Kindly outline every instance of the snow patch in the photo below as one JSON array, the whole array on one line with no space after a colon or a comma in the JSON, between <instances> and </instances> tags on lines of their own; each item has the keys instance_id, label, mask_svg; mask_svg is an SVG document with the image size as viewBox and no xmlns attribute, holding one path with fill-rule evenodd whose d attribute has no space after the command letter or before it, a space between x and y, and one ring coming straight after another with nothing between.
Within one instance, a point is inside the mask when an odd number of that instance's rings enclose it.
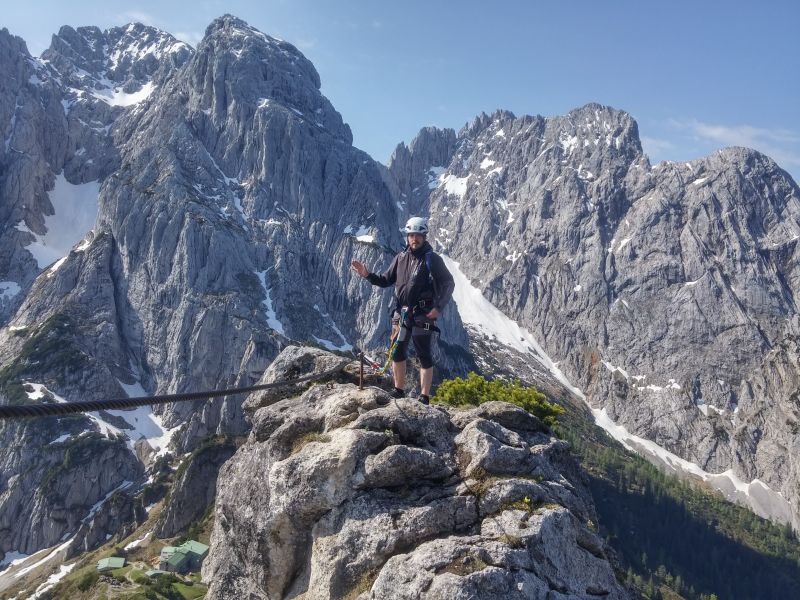
<instances>
[{"instance_id":1,"label":"snow patch","mask_svg":"<svg viewBox=\"0 0 800 600\"><path fill-rule=\"evenodd\" d=\"M631 241L631 237L624 238L617 246L616 237L611 240L610 246L607 252L612 253L620 251Z\"/></svg>"},{"instance_id":2,"label":"snow patch","mask_svg":"<svg viewBox=\"0 0 800 600\"><path fill-rule=\"evenodd\" d=\"M730 470L717 474L707 472L696 465L670 452L651 441L629 433L625 427L617 424L609 417L605 408L601 409L591 408L597 424L629 450L637 453L651 456L657 459L666 467L676 473L686 473L697 477L721 491L727 499L747 505L758 515L770 519L775 518L785 523L791 523L791 507L781 494L774 491L756 478L748 484L740 479Z\"/></svg>"},{"instance_id":3,"label":"snow patch","mask_svg":"<svg viewBox=\"0 0 800 600\"><path fill-rule=\"evenodd\" d=\"M46 277L51 279L54 275L66 261L68 257L64 256L56 261L52 266L48 269Z\"/></svg>"},{"instance_id":4,"label":"snow patch","mask_svg":"<svg viewBox=\"0 0 800 600\"><path fill-rule=\"evenodd\" d=\"M112 106L128 107L140 103L149 97L155 88L152 81L143 85L139 91L132 93L126 93L120 88L111 87L100 90L93 90L91 93L92 96Z\"/></svg>"},{"instance_id":5,"label":"snow patch","mask_svg":"<svg viewBox=\"0 0 800 600\"><path fill-rule=\"evenodd\" d=\"M347 352L352 350L353 346L345 341L344 343L338 346L329 340L324 339L311 334L315 341L326 349L330 351L338 351Z\"/></svg>"},{"instance_id":6,"label":"snow patch","mask_svg":"<svg viewBox=\"0 0 800 600\"><path fill-rule=\"evenodd\" d=\"M55 558L59 558L62 551L65 551L71 544L74 538L71 538L66 541L49 552L46 549L32 555L31 558L35 557L46 552L48 553L43 558L36 560L31 564L24 567L13 573L10 577L12 581L16 580L24 576ZM20 564L26 562L27 558L19 561L14 561Z\"/></svg>"},{"instance_id":7,"label":"snow patch","mask_svg":"<svg viewBox=\"0 0 800 600\"><path fill-rule=\"evenodd\" d=\"M623 375L626 380L630 379L628 372L620 367L618 367L605 360L601 360L602 363L611 373L618 372Z\"/></svg>"},{"instance_id":8,"label":"snow patch","mask_svg":"<svg viewBox=\"0 0 800 600\"><path fill-rule=\"evenodd\" d=\"M72 247L83 239L95 224L98 211L98 197L100 186L99 181L76 185L70 184L62 173L56 177L54 189L49 192L49 198L54 210L54 215L45 216L45 226L48 232L41 237L32 233L22 221L15 226L18 230L32 234L37 239L25 247L36 260L39 268L41 269L68 255Z\"/></svg>"},{"instance_id":9,"label":"snow patch","mask_svg":"<svg viewBox=\"0 0 800 600\"><path fill-rule=\"evenodd\" d=\"M433 166L428 169L429 178L428 183L428 188L432 190L437 188L440 184L440 180L442 176L446 171L445 167L439 166Z\"/></svg>"},{"instance_id":10,"label":"snow patch","mask_svg":"<svg viewBox=\"0 0 800 600\"><path fill-rule=\"evenodd\" d=\"M532 334L504 314L483 296L480 290L474 287L460 269L460 265L444 254L440 254L447 268L453 276L455 283L453 298L463 322L470 325L490 338L494 338L499 342L533 357L552 373L551 374L567 388L583 400L585 397L581 390L572 385L541 347Z\"/></svg>"},{"instance_id":11,"label":"snow patch","mask_svg":"<svg viewBox=\"0 0 800 600\"><path fill-rule=\"evenodd\" d=\"M46 396L49 391L43 384L33 383L27 383L25 384L32 387L34 391L30 392L26 390L26 394L29 400L37 401L41 399ZM54 394L57 401L64 402L63 398L58 397Z\"/></svg>"},{"instance_id":12,"label":"snow patch","mask_svg":"<svg viewBox=\"0 0 800 600\"><path fill-rule=\"evenodd\" d=\"M488 158L484 158L482 162L480 163L480 167L483 171L491 167L497 162Z\"/></svg>"},{"instance_id":13,"label":"snow patch","mask_svg":"<svg viewBox=\"0 0 800 600\"><path fill-rule=\"evenodd\" d=\"M50 575L46 581L38 587L30 598L33 600L40 598L51 589L77 566L77 561L70 565L61 565L58 571Z\"/></svg>"},{"instance_id":14,"label":"snow patch","mask_svg":"<svg viewBox=\"0 0 800 600\"><path fill-rule=\"evenodd\" d=\"M159 456L166 454L170 441L181 425L169 429L165 428L161 416L155 414L145 405L128 410L108 410L103 412L123 419L131 428L121 428L108 422L100 416L99 412L89 412L85 415L97 425L102 435L110 438L123 437L127 438L127 447L135 453L135 442L144 439ZM40 400L50 393L58 404L66 402L64 398L50 390L44 385L39 383L25 382L33 388L32 392L26 392L29 399L35 401ZM129 397L148 397L140 383L130 384L119 383ZM49 443L53 444L63 442L71 436L61 436Z\"/></svg>"},{"instance_id":15,"label":"snow patch","mask_svg":"<svg viewBox=\"0 0 800 600\"><path fill-rule=\"evenodd\" d=\"M471 175L471 173L465 177L461 178L451 174L447 174L439 177L439 185L436 187L444 187L445 191L449 194L457 196L459 199L463 199L464 195L466 194L468 181Z\"/></svg>"},{"instance_id":16,"label":"snow patch","mask_svg":"<svg viewBox=\"0 0 800 600\"><path fill-rule=\"evenodd\" d=\"M266 294L266 297L263 303L265 310L267 322L268 326L282 335L285 335L284 327L278 318L274 309L271 294L271 288L267 288L266 283L266 274L270 269L256 273Z\"/></svg>"},{"instance_id":17,"label":"snow patch","mask_svg":"<svg viewBox=\"0 0 800 600\"><path fill-rule=\"evenodd\" d=\"M8 566L12 566L24 562L30 555L23 554L19 552L14 551L6 552L4 559L0 563L0 569L3 569Z\"/></svg>"},{"instance_id":18,"label":"snow patch","mask_svg":"<svg viewBox=\"0 0 800 600\"><path fill-rule=\"evenodd\" d=\"M366 226L361 226L355 231L352 225L348 225L344 230L343 233L355 237L357 241L367 243L375 243L375 235L369 234L370 228Z\"/></svg>"},{"instance_id":19,"label":"snow patch","mask_svg":"<svg viewBox=\"0 0 800 600\"><path fill-rule=\"evenodd\" d=\"M124 548L124 550L130 550L137 547L143 543L151 537L153 532L151 531L146 533L143 537L133 541L127 544Z\"/></svg>"},{"instance_id":20,"label":"snow patch","mask_svg":"<svg viewBox=\"0 0 800 600\"><path fill-rule=\"evenodd\" d=\"M157 452L157 456L165 455L173 436L179 429L180 425L170 429L165 427L161 416L153 413L149 406L142 406L129 410L107 410L108 414L123 418L133 429L118 430L129 438L129 447L133 448L135 442L139 440L146 440L150 447ZM139 381L132 384L125 384L118 380L119 385L123 388L129 398L140 398L149 396ZM98 414L97 419L102 421ZM108 427L113 427L106 423Z\"/></svg>"},{"instance_id":21,"label":"snow patch","mask_svg":"<svg viewBox=\"0 0 800 600\"><path fill-rule=\"evenodd\" d=\"M314 304L314 308L323 318L330 319L328 323L334 331L344 343L338 346L331 341L317 337L312 334L312 337L320 344L328 350L335 350L345 352L353 351L353 346L349 343L346 338L339 329L335 322L331 319L329 314L322 312L318 305Z\"/></svg>"},{"instance_id":22,"label":"snow patch","mask_svg":"<svg viewBox=\"0 0 800 600\"><path fill-rule=\"evenodd\" d=\"M106 496L94 504L85 518L81 519L83 523L87 523L91 521L105 502L118 492L129 488L134 485L132 481L125 480L118 486L106 494Z\"/></svg>"},{"instance_id":23,"label":"snow patch","mask_svg":"<svg viewBox=\"0 0 800 600\"><path fill-rule=\"evenodd\" d=\"M13 298L20 293L21 289L18 283L11 281L0 281L0 300L8 299L9 300Z\"/></svg>"},{"instance_id":24,"label":"snow patch","mask_svg":"<svg viewBox=\"0 0 800 600\"><path fill-rule=\"evenodd\" d=\"M578 137L574 135L562 134L559 139L559 142L562 148L567 154L571 154L574 149L578 147Z\"/></svg>"},{"instance_id":25,"label":"snow patch","mask_svg":"<svg viewBox=\"0 0 800 600\"><path fill-rule=\"evenodd\" d=\"M487 172L486 176L489 177L492 175L501 173L504 169L504 167L503 166L499 166Z\"/></svg>"}]
</instances>

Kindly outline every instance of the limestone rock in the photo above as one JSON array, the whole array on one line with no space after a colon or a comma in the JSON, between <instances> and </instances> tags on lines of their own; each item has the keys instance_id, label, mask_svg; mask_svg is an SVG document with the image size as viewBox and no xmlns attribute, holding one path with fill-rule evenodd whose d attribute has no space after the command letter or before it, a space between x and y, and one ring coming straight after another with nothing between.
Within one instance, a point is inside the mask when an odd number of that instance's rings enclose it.
<instances>
[{"instance_id":1,"label":"limestone rock","mask_svg":"<svg viewBox=\"0 0 800 600\"><path fill-rule=\"evenodd\" d=\"M564 446L537 419L525 418L518 408L498 402L468 411L424 405L412 399L391 400L384 390L338 384L314 386L303 394L256 410L250 438L220 470L210 555L203 566L204 579L210 582L209 597L281 598L302 595L315 598L492 598L542 598L554 591L569 599L598 595L614 598L629 598L616 581L602 542L586 525L595 516L589 495L574 475L575 465L560 472L557 465L569 462Z\"/></svg>"}]
</instances>

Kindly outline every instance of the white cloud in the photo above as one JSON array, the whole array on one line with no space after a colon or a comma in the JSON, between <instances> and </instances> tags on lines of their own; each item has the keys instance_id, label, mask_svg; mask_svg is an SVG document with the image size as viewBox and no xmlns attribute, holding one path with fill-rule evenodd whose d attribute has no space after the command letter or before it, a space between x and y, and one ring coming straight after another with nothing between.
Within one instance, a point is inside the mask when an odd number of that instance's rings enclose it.
<instances>
[{"instance_id":1,"label":"white cloud","mask_svg":"<svg viewBox=\"0 0 800 600\"><path fill-rule=\"evenodd\" d=\"M296 47L304 51L312 49L317 45L317 39L298 39L294 44Z\"/></svg>"},{"instance_id":2,"label":"white cloud","mask_svg":"<svg viewBox=\"0 0 800 600\"><path fill-rule=\"evenodd\" d=\"M196 48L204 36L203 32L198 31L184 32L180 31L174 33L174 37L186 43L195 48Z\"/></svg>"},{"instance_id":3,"label":"white cloud","mask_svg":"<svg viewBox=\"0 0 800 600\"><path fill-rule=\"evenodd\" d=\"M675 145L668 140L645 136L641 136L641 141L643 149L649 156L656 158L675 149Z\"/></svg>"},{"instance_id":4,"label":"white cloud","mask_svg":"<svg viewBox=\"0 0 800 600\"><path fill-rule=\"evenodd\" d=\"M755 149L769 156L785 167L800 166L800 134L786 129L770 129L748 125L737 125L733 126L707 123L694 119L681 121L676 119L669 122L672 126L690 133L696 141L707 142L729 146L741 146Z\"/></svg>"},{"instance_id":5,"label":"white cloud","mask_svg":"<svg viewBox=\"0 0 800 600\"><path fill-rule=\"evenodd\" d=\"M116 21L122 24L125 24L133 22L138 22L150 26L157 26L157 20L155 17L148 13L140 11L126 11L115 16Z\"/></svg>"}]
</instances>

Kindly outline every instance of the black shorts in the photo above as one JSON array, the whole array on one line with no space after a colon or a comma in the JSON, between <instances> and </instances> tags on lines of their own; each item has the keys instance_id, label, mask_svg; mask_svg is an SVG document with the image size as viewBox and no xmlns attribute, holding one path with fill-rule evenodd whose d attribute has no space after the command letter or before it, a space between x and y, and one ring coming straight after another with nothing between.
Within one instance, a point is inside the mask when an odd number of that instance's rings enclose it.
<instances>
[{"instance_id":1,"label":"black shorts","mask_svg":"<svg viewBox=\"0 0 800 600\"><path fill-rule=\"evenodd\" d=\"M435 332L431 329L435 324L435 320L428 319L423 315L418 315L414 320L411 337L416 355L420 362L421 367L426 369L433 367L432 346L432 334ZM393 362L401 362L407 359L409 340L407 339L398 343L393 356ZM395 325L399 323L399 315L392 321Z\"/></svg>"}]
</instances>

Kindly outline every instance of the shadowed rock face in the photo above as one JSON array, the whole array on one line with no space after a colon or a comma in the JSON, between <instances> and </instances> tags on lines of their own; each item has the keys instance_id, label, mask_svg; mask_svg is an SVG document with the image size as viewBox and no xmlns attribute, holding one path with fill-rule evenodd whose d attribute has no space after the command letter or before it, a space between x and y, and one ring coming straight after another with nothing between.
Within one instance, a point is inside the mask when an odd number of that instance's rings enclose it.
<instances>
[{"instance_id":1,"label":"shadowed rock face","mask_svg":"<svg viewBox=\"0 0 800 600\"><path fill-rule=\"evenodd\" d=\"M425 131L411 145L411 154L401 147L389 169L403 182L417 173L429 173L429 198L416 201L430 209L432 233L439 249L461 264L465 274L498 308L533 332L550 356L596 407L603 407L617 423L716 474L730 469L745 482L758 478L792 502L797 525L797 477L798 367L788 356L797 355L800 227L800 190L790 176L764 155L742 148L729 148L686 164L662 163L653 167L642 153L635 121L624 112L592 104L560 117L516 117L507 111L480 116L459 132L444 170L435 168L441 139L450 133ZM766 514L785 520L787 506L776 496L779 505Z\"/></svg>"},{"instance_id":2,"label":"shadowed rock face","mask_svg":"<svg viewBox=\"0 0 800 600\"><path fill-rule=\"evenodd\" d=\"M305 594L314 598L362 597L367 598L532 598L556 589L564 597L584 597L589 594L628 598L616 581L600 540L586 525L595 519L593 505L580 482L565 443L553 437L537 418L509 404L493 402L468 411L424 406L414 400L397 400L379 408L390 399L383 390L340 384L313 387L301 395L255 410L251 436L220 472L210 555L204 564L203 578L211 583L209 598L282 598Z\"/></svg>"}]
</instances>

